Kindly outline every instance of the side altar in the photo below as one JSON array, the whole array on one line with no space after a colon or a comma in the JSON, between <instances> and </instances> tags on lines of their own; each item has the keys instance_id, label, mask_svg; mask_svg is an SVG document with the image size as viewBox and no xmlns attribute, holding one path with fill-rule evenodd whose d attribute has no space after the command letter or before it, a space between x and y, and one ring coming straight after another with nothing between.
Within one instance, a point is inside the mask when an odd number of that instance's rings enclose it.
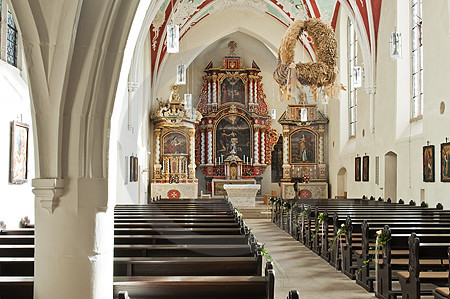
<instances>
[{"instance_id":1,"label":"side altar","mask_svg":"<svg viewBox=\"0 0 450 299\"><path fill-rule=\"evenodd\" d=\"M281 194L282 198L328 198L328 190L327 147L325 143L327 139L328 129L328 119L321 113L316 104L308 104L304 101L300 104L294 104L288 105L287 111L280 117L279 122L283 127L283 176L281 180Z\"/></svg>"},{"instance_id":2,"label":"side altar","mask_svg":"<svg viewBox=\"0 0 450 299\"><path fill-rule=\"evenodd\" d=\"M154 124L154 147L155 159L153 167L153 177L151 185L151 197L160 196L164 198L194 198L198 197L198 181L195 175L195 126L201 119L201 114L192 110L185 109L185 103L181 101L177 85L173 85L169 100L158 109L152 116L152 120Z\"/></svg>"},{"instance_id":3,"label":"side altar","mask_svg":"<svg viewBox=\"0 0 450 299\"><path fill-rule=\"evenodd\" d=\"M225 195L224 185L239 184L260 184L265 169L271 162L271 152L278 139L278 133L270 127L271 123L263 89L261 71L253 60L251 67L244 67L242 57L235 55L236 43L232 41L229 44L230 54L224 58L222 67L214 67L211 61L205 69L204 81L196 110L204 116L197 127L196 138L196 163L205 175L207 191L216 196L221 196Z\"/></svg>"}]
</instances>

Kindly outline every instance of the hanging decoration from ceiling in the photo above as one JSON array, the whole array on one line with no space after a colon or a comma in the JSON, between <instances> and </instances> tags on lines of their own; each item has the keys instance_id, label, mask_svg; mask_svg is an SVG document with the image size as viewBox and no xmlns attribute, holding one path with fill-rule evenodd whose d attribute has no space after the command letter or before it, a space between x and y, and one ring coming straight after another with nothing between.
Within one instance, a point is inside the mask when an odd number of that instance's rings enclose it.
<instances>
[{"instance_id":1,"label":"hanging decoration from ceiling","mask_svg":"<svg viewBox=\"0 0 450 299\"><path fill-rule=\"evenodd\" d=\"M297 20L291 24L282 39L278 55L278 63L273 75L275 80L279 85L281 92L285 92L288 101L291 96L295 96L297 88L309 87L316 101L317 95L323 93L332 98L336 96L341 86L337 81L337 44L334 32L330 26L319 19L312 18L305 21L301 20ZM303 62L294 63L295 47L297 41L304 32L311 38L316 56L316 62L301 63Z\"/></svg>"}]
</instances>

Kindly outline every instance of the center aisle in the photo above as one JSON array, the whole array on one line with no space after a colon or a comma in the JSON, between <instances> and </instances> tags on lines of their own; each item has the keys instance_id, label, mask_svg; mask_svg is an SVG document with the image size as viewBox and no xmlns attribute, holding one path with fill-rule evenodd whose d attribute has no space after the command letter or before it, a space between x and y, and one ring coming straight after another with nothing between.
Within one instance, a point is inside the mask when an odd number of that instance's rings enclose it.
<instances>
[{"instance_id":1,"label":"center aisle","mask_svg":"<svg viewBox=\"0 0 450 299\"><path fill-rule=\"evenodd\" d=\"M275 261L275 299L285 299L290 289L295 289L299 291L301 299L315 299L319 298L324 299L351 299L376 298L373 294L366 291L339 271L337 271L325 261L280 229L268 219L245 219L245 213L244 218L245 222L254 234L257 240L265 245L265 248Z\"/></svg>"}]
</instances>

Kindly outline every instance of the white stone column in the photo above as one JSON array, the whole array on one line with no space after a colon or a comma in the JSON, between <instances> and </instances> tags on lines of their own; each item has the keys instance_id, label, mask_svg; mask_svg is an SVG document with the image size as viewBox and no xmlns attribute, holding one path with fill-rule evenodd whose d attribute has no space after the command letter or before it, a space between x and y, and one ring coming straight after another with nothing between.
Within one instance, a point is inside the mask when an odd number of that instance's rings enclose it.
<instances>
[{"instance_id":1,"label":"white stone column","mask_svg":"<svg viewBox=\"0 0 450 299\"><path fill-rule=\"evenodd\" d=\"M202 131L201 134L201 164L205 164L206 156L206 143L205 138L206 140L206 135L204 131Z\"/></svg>"},{"instance_id":2,"label":"white stone column","mask_svg":"<svg viewBox=\"0 0 450 299\"><path fill-rule=\"evenodd\" d=\"M35 212L36 216L35 251L34 298L74 298L71 294L76 294L76 298L110 298L112 294L112 287L114 230L113 207L107 208L107 202L108 196L107 179L34 179L32 183L34 188L33 192L36 197ZM50 280L56 285L51 287L47 285ZM63 194L65 190L71 191Z\"/></svg>"},{"instance_id":3,"label":"white stone column","mask_svg":"<svg viewBox=\"0 0 450 299\"><path fill-rule=\"evenodd\" d=\"M255 129L254 136L254 164L259 164L259 129Z\"/></svg>"}]
</instances>

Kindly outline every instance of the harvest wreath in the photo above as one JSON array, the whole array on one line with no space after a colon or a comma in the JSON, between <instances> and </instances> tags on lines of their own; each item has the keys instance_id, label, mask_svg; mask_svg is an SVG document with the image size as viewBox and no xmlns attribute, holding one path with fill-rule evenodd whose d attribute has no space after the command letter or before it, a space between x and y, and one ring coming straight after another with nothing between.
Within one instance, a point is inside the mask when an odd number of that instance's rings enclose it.
<instances>
[{"instance_id":1,"label":"harvest wreath","mask_svg":"<svg viewBox=\"0 0 450 299\"><path fill-rule=\"evenodd\" d=\"M295 90L298 84L308 86L316 93L318 88L329 87L325 91L331 97L333 97L333 88L336 87L337 69L337 43L333 29L328 25L319 19L312 18L304 21L300 19L291 24L282 39L278 55L278 63L273 75L275 80L279 85L282 91L287 93L287 100L291 95L295 95ZM301 63L303 62L294 63L294 51L296 43L300 36L305 31L311 38L313 47L316 54L316 62ZM340 88L340 83L334 92L336 94Z\"/></svg>"}]
</instances>

